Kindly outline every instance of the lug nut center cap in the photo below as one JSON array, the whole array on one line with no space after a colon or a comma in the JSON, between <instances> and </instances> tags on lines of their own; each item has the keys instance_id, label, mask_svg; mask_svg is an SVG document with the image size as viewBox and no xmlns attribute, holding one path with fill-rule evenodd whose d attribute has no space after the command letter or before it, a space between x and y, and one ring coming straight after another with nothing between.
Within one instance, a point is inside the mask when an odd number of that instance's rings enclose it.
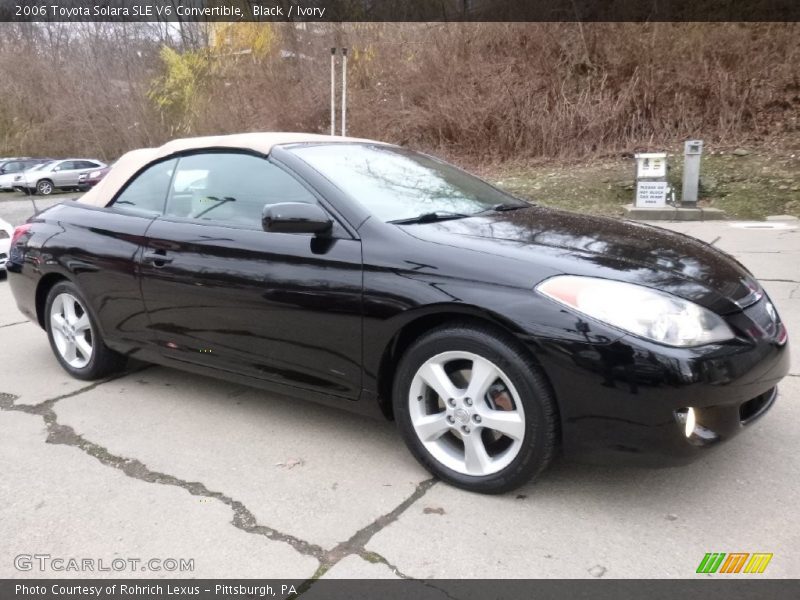
<instances>
[{"instance_id":1,"label":"lug nut center cap","mask_svg":"<svg viewBox=\"0 0 800 600\"><path fill-rule=\"evenodd\" d=\"M468 412L461 408L454 411L454 416L457 421L463 425L469 423L470 418Z\"/></svg>"}]
</instances>

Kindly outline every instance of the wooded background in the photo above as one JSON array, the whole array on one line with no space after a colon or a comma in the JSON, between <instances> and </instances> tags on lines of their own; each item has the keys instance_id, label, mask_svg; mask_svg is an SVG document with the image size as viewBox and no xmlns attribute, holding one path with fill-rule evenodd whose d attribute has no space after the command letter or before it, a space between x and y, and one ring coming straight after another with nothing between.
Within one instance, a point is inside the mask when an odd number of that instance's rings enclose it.
<instances>
[{"instance_id":1,"label":"wooded background","mask_svg":"<svg viewBox=\"0 0 800 600\"><path fill-rule=\"evenodd\" d=\"M0 155L87 156L110 160L131 148L156 145L178 136L271 130L329 132L330 47L349 47L348 133L436 151L467 162L525 160L541 157L576 157L658 147L693 137L729 145L797 136L800 98L800 25L770 23L588 23L337 24L173 23L169 24L101 23L58 24L0 23Z\"/></svg>"}]
</instances>

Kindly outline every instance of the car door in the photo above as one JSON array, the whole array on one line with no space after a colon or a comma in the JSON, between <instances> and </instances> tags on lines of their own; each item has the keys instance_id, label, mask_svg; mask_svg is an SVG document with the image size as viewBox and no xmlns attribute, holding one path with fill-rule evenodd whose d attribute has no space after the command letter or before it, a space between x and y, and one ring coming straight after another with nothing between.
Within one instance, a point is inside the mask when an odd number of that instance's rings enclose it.
<instances>
[{"instance_id":1,"label":"car door","mask_svg":"<svg viewBox=\"0 0 800 600\"><path fill-rule=\"evenodd\" d=\"M76 273L78 284L95 310L101 326L107 338L126 344L124 351L138 357L144 351L143 359L148 360L147 353L158 355L157 338L150 325L141 294L140 276L138 270L146 231L154 219L162 213L172 175L177 161L173 159L154 163L132 178L107 207L99 208L82 206L78 203L64 203L62 210L76 211L75 227L66 227L62 233L49 242L52 251L57 246L68 262L79 267Z\"/></svg>"},{"instance_id":2,"label":"car door","mask_svg":"<svg viewBox=\"0 0 800 600\"><path fill-rule=\"evenodd\" d=\"M91 164L86 161L75 160L71 162L70 168L66 168L61 171L60 185L69 187L73 186L77 186L79 176L89 168Z\"/></svg>"},{"instance_id":3,"label":"car door","mask_svg":"<svg viewBox=\"0 0 800 600\"><path fill-rule=\"evenodd\" d=\"M50 174L50 178L55 187L62 187L68 185L68 181L70 176L70 172L73 171L75 161L67 160L59 163L53 167Z\"/></svg>"},{"instance_id":4,"label":"car door","mask_svg":"<svg viewBox=\"0 0 800 600\"><path fill-rule=\"evenodd\" d=\"M264 232L260 223L264 205L290 201L317 203L333 212L309 187L264 157L234 152L213 152L181 156L174 175L164 216L157 218L149 228L141 265L142 293L152 326L161 340L164 356L271 382L356 399L361 389L361 325L362 265L360 241L337 221L330 237Z\"/></svg>"}]
</instances>

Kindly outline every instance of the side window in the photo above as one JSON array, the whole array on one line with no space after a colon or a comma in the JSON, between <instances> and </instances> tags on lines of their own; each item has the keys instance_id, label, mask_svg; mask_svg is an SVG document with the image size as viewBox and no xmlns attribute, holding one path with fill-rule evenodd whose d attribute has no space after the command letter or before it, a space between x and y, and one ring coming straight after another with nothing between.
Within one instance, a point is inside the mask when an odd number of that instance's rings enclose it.
<instances>
[{"instance_id":1,"label":"side window","mask_svg":"<svg viewBox=\"0 0 800 600\"><path fill-rule=\"evenodd\" d=\"M127 210L132 210L149 214L158 215L162 214L165 200L176 164L178 159L170 159L152 165L142 172L131 181L127 185L114 201L112 205Z\"/></svg>"},{"instance_id":2,"label":"side window","mask_svg":"<svg viewBox=\"0 0 800 600\"><path fill-rule=\"evenodd\" d=\"M78 167L76 168L83 169L91 169L95 168L99 166L97 163L89 161L80 161Z\"/></svg>"},{"instance_id":3,"label":"side window","mask_svg":"<svg viewBox=\"0 0 800 600\"><path fill-rule=\"evenodd\" d=\"M73 161L63 161L54 165L52 170L55 171L64 171L72 169L73 167L72 168Z\"/></svg>"},{"instance_id":4,"label":"side window","mask_svg":"<svg viewBox=\"0 0 800 600\"><path fill-rule=\"evenodd\" d=\"M316 198L296 179L275 165L263 158L241 153L207 153L181 157L167 203L166 215L239 225L260 229L264 205L285 202L299 202L316 203Z\"/></svg>"}]
</instances>

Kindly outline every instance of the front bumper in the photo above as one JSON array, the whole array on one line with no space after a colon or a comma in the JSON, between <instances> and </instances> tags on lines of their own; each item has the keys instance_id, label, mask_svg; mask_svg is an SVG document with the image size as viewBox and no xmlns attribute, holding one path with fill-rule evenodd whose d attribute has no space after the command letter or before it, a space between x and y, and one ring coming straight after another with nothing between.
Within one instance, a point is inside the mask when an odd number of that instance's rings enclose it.
<instances>
[{"instance_id":1,"label":"front bumper","mask_svg":"<svg viewBox=\"0 0 800 600\"><path fill-rule=\"evenodd\" d=\"M687 463L741 432L766 413L777 398L777 384L789 371L789 352L786 331L779 319L767 316L766 306L769 301L767 297L727 320L740 336L732 342L695 348L669 348L627 335L609 344L538 341L535 351L552 384L559 403L564 451L567 456L591 463L619 462L652 466L666 466ZM687 438L685 414L690 406L694 411L697 425Z\"/></svg>"}]
</instances>

